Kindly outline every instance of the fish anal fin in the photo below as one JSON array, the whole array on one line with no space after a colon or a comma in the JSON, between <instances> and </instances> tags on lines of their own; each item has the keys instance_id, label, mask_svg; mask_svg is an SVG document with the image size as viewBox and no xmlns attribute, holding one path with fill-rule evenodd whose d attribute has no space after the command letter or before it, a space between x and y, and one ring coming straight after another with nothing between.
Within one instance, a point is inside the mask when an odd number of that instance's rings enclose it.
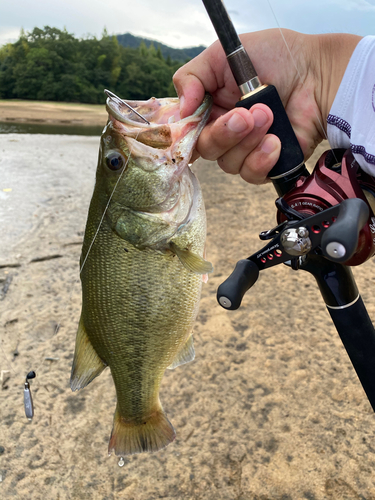
<instances>
[{"instance_id":1,"label":"fish anal fin","mask_svg":"<svg viewBox=\"0 0 375 500\"><path fill-rule=\"evenodd\" d=\"M165 447L175 439L176 435L173 427L161 406L149 416L139 422L127 421L121 416L117 406L114 416L114 423L109 443L108 452L113 452L119 456L129 455L144 452L155 452Z\"/></svg>"},{"instance_id":2,"label":"fish anal fin","mask_svg":"<svg viewBox=\"0 0 375 500\"><path fill-rule=\"evenodd\" d=\"M171 241L170 246L171 251L176 254L183 265L187 269L195 273L204 275L212 272L213 268L212 264L204 259L204 258L193 252L188 249L183 249Z\"/></svg>"},{"instance_id":3,"label":"fish anal fin","mask_svg":"<svg viewBox=\"0 0 375 500\"><path fill-rule=\"evenodd\" d=\"M71 374L70 385L73 392L86 386L97 376L102 372L107 365L101 360L92 345L87 334L81 317L77 332L75 350Z\"/></svg>"},{"instance_id":4,"label":"fish anal fin","mask_svg":"<svg viewBox=\"0 0 375 500\"><path fill-rule=\"evenodd\" d=\"M195 352L193 340L193 336L191 334L188 339L180 350L177 354L173 361L167 368L169 369L173 369L179 366L194 360L195 356Z\"/></svg>"}]
</instances>

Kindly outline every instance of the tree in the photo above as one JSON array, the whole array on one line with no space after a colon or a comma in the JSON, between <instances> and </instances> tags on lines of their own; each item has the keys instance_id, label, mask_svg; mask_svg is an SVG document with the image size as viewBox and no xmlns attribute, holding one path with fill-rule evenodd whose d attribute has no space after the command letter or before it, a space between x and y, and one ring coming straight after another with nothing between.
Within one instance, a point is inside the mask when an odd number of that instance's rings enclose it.
<instances>
[{"instance_id":1,"label":"tree","mask_svg":"<svg viewBox=\"0 0 375 500\"><path fill-rule=\"evenodd\" d=\"M161 49L160 45L158 45L158 48L156 53L156 57L161 60L164 60Z\"/></svg>"},{"instance_id":2,"label":"tree","mask_svg":"<svg viewBox=\"0 0 375 500\"><path fill-rule=\"evenodd\" d=\"M168 57L167 61L163 58L160 47L156 49L152 43L148 49L144 41L137 50L119 45L117 38L111 35L104 29L101 39L90 37L83 39L77 39L68 31L46 26L42 29L36 28L26 33L22 30L18 41L13 44L8 44L0 48L0 98L8 99L12 98L99 103L105 103L104 88L108 88L123 97L130 99L147 99L152 96L163 97L174 92L172 81L173 74L180 65Z\"/></svg>"}]
</instances>

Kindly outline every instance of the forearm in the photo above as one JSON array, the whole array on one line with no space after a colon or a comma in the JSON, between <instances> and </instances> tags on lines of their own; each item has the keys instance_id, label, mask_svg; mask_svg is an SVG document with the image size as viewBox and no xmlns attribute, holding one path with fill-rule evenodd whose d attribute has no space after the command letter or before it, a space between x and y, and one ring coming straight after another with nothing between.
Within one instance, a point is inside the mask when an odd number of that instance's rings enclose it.
<instances>
[{"instance_id":1,"label":"forearm","mask_svg":"<svg viewBox=\"0 0 375 500\"><path fill-rule=\"evenodd\" d=\"M312 35L315 39L309 47L315 51L310 56L312 64L311 69L314 72L317 84L315 91L315 97L322 116L322 122L326 130L327 125L326 121L336 95L351 57L357 45L363 37L349 34L325 34L321 35Z\"/></svg>"}]
</instances>

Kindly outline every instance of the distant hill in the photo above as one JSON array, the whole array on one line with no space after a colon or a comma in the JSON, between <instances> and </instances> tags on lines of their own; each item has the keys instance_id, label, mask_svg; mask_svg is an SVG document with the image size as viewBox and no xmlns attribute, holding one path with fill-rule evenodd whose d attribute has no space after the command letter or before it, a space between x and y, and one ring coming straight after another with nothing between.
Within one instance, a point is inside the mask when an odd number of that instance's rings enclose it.
<instances>
[{"instance_id":1,"label":"distant hill","mask_svg":"<svg viewBox=\"0 0 375 500\"><path fill-rule=\"evenodd\" d=\"M180 49L173 48L151 39L135 36L129 33L126 33L121 35L117 35L117 37L119 44L125 47L134 48L138 48L142 41L145 43L148 48L152 43L156 49L160 46L162 54L165 59L169 56L172 60L184 62L188 59L192 59L203 51L207 47L203 46L199 46Z\"/></svg>"}]
</instances>

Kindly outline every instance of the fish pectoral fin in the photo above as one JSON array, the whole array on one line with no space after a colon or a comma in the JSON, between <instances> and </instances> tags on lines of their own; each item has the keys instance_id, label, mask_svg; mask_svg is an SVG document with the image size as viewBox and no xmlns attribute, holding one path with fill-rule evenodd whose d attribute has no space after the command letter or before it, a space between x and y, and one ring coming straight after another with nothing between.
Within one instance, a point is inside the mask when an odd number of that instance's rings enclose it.
<instances>
[{"instance_id":1,"label":"fish pectoral fin","mask_svg":"<svg viewBox=\"0 0 375 500\"><path fill-rule=\"evenodd\" d=\"M202 257L194 253L187 249L183 249L177 246L177 245L171 241L170 246L171 251L176 254L181 262L185 268L197 274L207 274L213 272L213 267L211 263L207 261Z\"/></svg>"},{"instance_id":2,"label":"fish pectoral fin","mask_svg":"<svg viewBox=\"0 0 375 500\"><path fill-rule=\"evenodd\" d=\"M70 385L73 392L86 386L97 376L102 372L107 365L102 361L96 352L91 343L84 327L82 317L81 317L77 333L76 340L75 350L70 381Z\"/></svg>"},{"instance_id":3,"label":"fish pectoral fin","mask_svg":"<svg viewBox=\"0 0 375 500\"><path fill-rule=\"evenodd\" d=\"M177 354L172 363L166 368L171 369L173 369L179 366L194 360L195 358L195 352L193 340L193 336L191 334L188 339L180 350Z\"/></svg>"}]
</instances>

